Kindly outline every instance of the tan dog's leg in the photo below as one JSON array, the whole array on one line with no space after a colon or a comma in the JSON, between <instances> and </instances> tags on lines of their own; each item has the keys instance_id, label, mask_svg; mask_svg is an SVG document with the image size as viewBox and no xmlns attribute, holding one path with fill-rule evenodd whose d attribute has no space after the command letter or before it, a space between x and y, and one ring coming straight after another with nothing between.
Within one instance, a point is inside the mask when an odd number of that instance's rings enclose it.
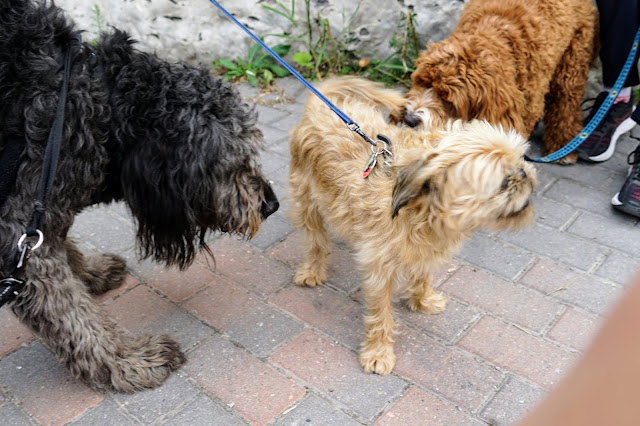
<instances>
[{"instance_id":1,"label":"tan dog's leg","mask_svg":"<svg viewBox=\"0 0 640 426\"><path fill-rule=\"evenodd\" d=\"M368 309L368 314L365 318L365 340L359 358L361 364L367 374L372 372L382 375L390 374L395 364L396 360L393 350L393 328L395 324L393 317L392 301L393 291L393 275L373 272L364 280L363 286L365 290Z\"/></svg>"},{"instance_id":2,"label":"tan dog's leg","mask_svg":"<svg viewBox=\"0 0 640 426\"><path fill-rule=\"evenodd\" d=\"M327 270L328 260L330 253L329 247L330 241L325 228L323 219L316 207L303 196L297 198L297 201L292 209L292 218L296 227L301 228L304 233L305 241L307 245L305 258L305 262L299 267L294 277L294 281L297 285L313 287L323 283L327 280Z\"/></svg>"},{"instance_id":3,"label":"tan dog's leg","mask_svg":"<svg viewBox=\"0 0 640 426\"><path fill-rule=\"evenodd\" d=\"M417 281L411 287L412 294L407 304L412 311L419 311L428 314L435 314L443 312L445 310L447 298L440 293L435 292L431 287L431 277Z\"/></svg>"},{"instance_id":4,"label":"tan dog's leg","mask_svg":"<svg viewBox=\"0 0 640 426\"><path fill-rule=\"evenodd\" d=\"M545 144L544 153L546 155L556 151L561 148L574 138L582 130L582 113L580 105L583 97L588 73L593 53L593 39L594 35L592 26L585 26L576 31L571 43L565 52L550 84L550 90L545 99L546 109L544 118L545 126L544 140ZM563 164L574 164L578 155L574 152L556 162Z\"/></svg>"}]
</instances>

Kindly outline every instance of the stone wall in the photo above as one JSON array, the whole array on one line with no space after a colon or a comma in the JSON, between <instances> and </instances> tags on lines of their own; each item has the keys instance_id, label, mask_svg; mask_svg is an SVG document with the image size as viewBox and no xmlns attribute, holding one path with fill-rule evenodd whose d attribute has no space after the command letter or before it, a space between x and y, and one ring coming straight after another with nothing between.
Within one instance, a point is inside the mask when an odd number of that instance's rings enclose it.
<instances>
[{"instance_id":1,"label":"stone wall","mask_svg":"<svg viewBox=\"0 0 640 426\"><path fill-rule=\"evenodd\" d=\"M128 32L140 42L139 49L153 51L170 60L181 60L193 63L210 64L212 60L223 58L246 57L246 51L254 43L242 30L221 14L213 4L205 0L56 0L56 4L64 8L80 27L87 30L85 40L96 39L98 32L96 5L107 27L113 26ZM443 39L451 32L464 5L464 0L310 0L310 19L315 22L318 17L327 18L331 25L333 35L350 38L349 48L356 52L372 52L372 56L383 57L390 52L389 43L400 22L401 13L411 6L416 14L417 29L422 47L428 42ZM285 18L267 10L263 6L277 7L276 0L219 0L219 2L259 36L271 34L301 34L303 29L298 28ZM295 20L302 28L306 25L305 0L295 0ZM270 46L284 41L280 37L268 36L264 39ZM280 5L291 7L291 0L280 0ZM303 49L295 45L293 51Z\"/></svg>"}]
</instances>

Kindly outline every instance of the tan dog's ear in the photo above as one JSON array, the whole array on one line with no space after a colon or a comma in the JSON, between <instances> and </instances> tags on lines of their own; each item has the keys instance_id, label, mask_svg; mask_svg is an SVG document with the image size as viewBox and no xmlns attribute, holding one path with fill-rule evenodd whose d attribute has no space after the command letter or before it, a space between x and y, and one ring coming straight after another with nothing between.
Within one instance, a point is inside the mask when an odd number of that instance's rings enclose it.
<instances>
[{"instance_id":1,"label":"tan dog's ear","mask_svg":"<svg viewBox=\"0 0 640 426\"><path fill-rule=\"evenodd\" d=\"M403 122L406 114L406 109L405 105L400 106L400 107L392 109L389 114L389 121L390 123L395 125L399 123Z\"/></svg>"},{"instance_id":2,"label":"tan dog's ear","mask_svg":"<svg viewBox=\"0 0 640 426\"><path fill-rule=\"evenodd\" d=\"M427 166L427 163L433 159L436 155L421 153L420 157L409 161L406 165L399 166L397 169L396 178L392 194L392 219L398 215L399 210L417 196L428 193L430 189L429 179L435 168Z\"/></svg>"}]
</instances>

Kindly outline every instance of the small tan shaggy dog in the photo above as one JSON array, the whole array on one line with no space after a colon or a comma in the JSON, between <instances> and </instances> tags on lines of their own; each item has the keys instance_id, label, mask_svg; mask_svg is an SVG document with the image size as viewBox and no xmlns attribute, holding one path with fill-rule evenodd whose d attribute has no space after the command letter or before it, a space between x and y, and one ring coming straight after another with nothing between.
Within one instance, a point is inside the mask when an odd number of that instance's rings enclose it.
<instances>
[{"instance_id":1,"label":"small tan shaggy dog","mask_svg":"<svg viewBox=\"0 0 640 426\"><path fill-rule=\"evenodd\" d=\"M363 166L371 153L370 146L348 128L318 99L313 96L307 104L301 123L292 131L290 180L291 194L291 217L297 228L302 228L308 245L305 260L294 277L295 284L313 287L326 281L330 243L328 233L329 227L354 248L361 272L369 313L366 319L366 337L359 359L365 371L388 375L394 366L392 298L394 292L405 295L410 309L430 314L442 312L447 299L430 288L432 272L450 258L465 238L480 228L518 228L529 223L534 213L529 200L536 182L534 168L523 160L527 142L514 131L506 132L483 121L451 121L441 130L420 130L392 125L385 121L385 109L399 107L404 101L401 94L361 79L330 80L320 88L323 93L358 123L367 135L383 134L391 139L394 158L390 168L379 163L367 178L363 178Z\"/></svg>"},{"instance_id":2,"label":"small tan shaggy dog","mask_svg":"<svg viewBox=\"0 0 640 426\"><path fill-rule=\"evenodd\" d=\"M582 112L579 105L583 99L589 67L597 56L597 12L591 0L470 0L465 6L456 28L447 39L429 45L416 62L416 70L412 75L413 84L405 106L392 114L394 119L416 127L422 120L428 128L433 123L442 123L446 118L481 119L513 129L526 136L530 134L538 120L544 118L545 125L544 144L544 155L555 151L567 144L582 128ZM577 155L573 153L558 161L565 164L575 163Z\"/></svg>"}]
</instances>

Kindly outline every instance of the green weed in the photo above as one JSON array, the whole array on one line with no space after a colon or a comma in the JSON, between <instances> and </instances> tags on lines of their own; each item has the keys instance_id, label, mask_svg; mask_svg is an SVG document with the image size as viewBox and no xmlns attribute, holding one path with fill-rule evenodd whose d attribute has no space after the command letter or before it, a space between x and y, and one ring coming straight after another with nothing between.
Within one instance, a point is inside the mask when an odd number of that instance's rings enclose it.
<instances>
[{"instance_id":1,"label":"green weed","mask_svg":"<svg viewBox=\"0 0 640 426\"><path fill-rule=\"evenodd\" d=\"M264 86L269 86L273 81L275 77L284 77L290 73L276 61L270 54L265 51L261 52L262 48L259 44L255 44L249 49L247 59L237 58L235 62L224 58L213 62L214 67L220 69L224 70L225 80L237 80L246 78L253 87L257 87L259 79ZM291 45L279 44L270 48L281 57L286 56L289 52Z\"/></svg>"},{"instance_id":2,"label":"green weed","mask_svg":"<svg viewBox=\"0 0 640 426\"><path fill-rule=\"evenodd\" d=\"M275 6L261 5L264 9L288 20L293 27L293 34L265 34L263 38L271 36L302 44L303 49L292 54L293 64L302 75L313 80L320 80L330 75L363 75L373 80L391 84L403 84L410 87L410 76L414 69L414 63L419 51L419 46L415 26L416 15L410 7L406 13L401 13L397 31L389 43L393 53L385 58L371 58L363 52L353 52L347 47L353 40L352 24L360 9L360 2L348 17L343 9L342 17L343 27L335 33L328 19L320 16L312 18L310 10L310 0L304 0L304 22L299 22L295 16L296 0L292 0L288 6L277 0ZM223 70L226 79L236 80L246 78L255 88L260 80L267 87L275 78L285 76L289 73L266 52L260 53L260 46L256 44L250 49L246 61L238 57L235 61L221 59L213 62L215 67ZM278 44L272 48L283 58L290 52L291 44Z\"/></svg>"}]
</instances>

